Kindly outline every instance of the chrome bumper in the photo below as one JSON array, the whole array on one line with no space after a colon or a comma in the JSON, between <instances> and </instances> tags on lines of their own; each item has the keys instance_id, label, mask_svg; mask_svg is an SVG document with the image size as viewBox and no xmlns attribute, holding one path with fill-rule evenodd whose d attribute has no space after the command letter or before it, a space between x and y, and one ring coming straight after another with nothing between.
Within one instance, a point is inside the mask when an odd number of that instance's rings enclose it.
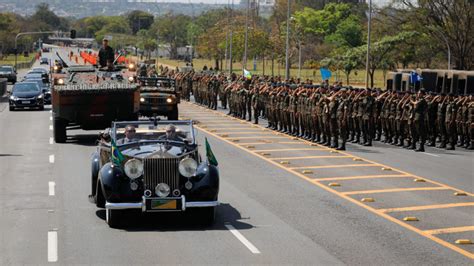
<instances>
[{"instance_id":1,"label":"chrome bumper","mask_svg":"<svg viewBox=\"0 0 474 266\"><path fill-rule=\"evenodd\" d=\"M141 209L144 213L146 210L145 202L145 198L144 197L142 202L132 203L116 203L106 202L105 207L107 209L115 210L132 209ZM182 202L183 206L182 211L183 211L187 208L213 207L218 206L220 202L216 201L198 201L186 202L185 198L186 197L182 196Z\"/></svg>"}]
</instances>

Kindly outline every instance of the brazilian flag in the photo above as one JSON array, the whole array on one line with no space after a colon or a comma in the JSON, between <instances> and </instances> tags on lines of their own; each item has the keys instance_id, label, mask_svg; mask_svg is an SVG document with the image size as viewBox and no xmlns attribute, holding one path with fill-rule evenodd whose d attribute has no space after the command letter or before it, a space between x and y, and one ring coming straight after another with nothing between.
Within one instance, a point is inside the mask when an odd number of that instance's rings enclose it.
<instances>
[{"instance_id":1,"label":"brazilian flag","mask_svg":"<svg viewBox=\"0 0 474 266\"><path fill-rule=\"evenodd\" d=\"M118 148L114 140L112 140L111 143L112 161L113 164L117 165L121 165L121 164L124 160L125 159L123 155L119 149Z\"/></svg>"},{"instance_id":2,"label":"brazilian flag","mask_svg":"<svg viewBox=\"0 0 474 266\"><path fill-rule=\"evenodd\" d=\"M210 145L207 139L208 138L205 138L206 154L208 161L211 165L218 166L218 164L217 160L214 155L214 154L211 149Z\"/></svg>"}]
</instances>

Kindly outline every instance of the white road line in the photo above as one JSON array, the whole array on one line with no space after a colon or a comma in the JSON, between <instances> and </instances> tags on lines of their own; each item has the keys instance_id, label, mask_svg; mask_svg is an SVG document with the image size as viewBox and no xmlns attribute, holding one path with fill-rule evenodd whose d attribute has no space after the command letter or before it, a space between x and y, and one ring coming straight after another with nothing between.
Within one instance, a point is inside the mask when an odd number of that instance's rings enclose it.
<instances>
[{"instance_id":1,"label":"white road line","mask_svg":"<svg viewBox=\"0 0 474 266\"><path fill-rule=\"evenodd\" d=\"M49 186L49 196L55 196L55 182L50 181L48 184Z\"/></svg>"},{"instance_id":2,"label":"white road line","mask_svg":"<svg viewBox=\"0 0 474 266\"><path fill-rule=\"evenodd\" d=\"M51 146L54 142L54 141L53 137L50 137L49 139L49 143Z\"/></svg>"},{"instance_id":3,"label":"white road line","mask_svg":"<svg viewBox=\"0 0 474 266\"><path fill-rule=\"evenodd\" d=\"M423 154L435 157L440 157L440 156L435 154L424 152L425 153L421 153Z\"/></svg>"},{"instance_id":4,"label":"white road line","mask_svg":"<svg viewBox=\"0 0 474 266\"><path fill-rule=\"evenodd\" d=\"M58 240L57 231L48 231L48 262L57 262L58 260Z\"/></svg>"},{"instance_id":5,"label":"white road line","mask_svg":"<svg viewBox=\"0 0 474 266\"><path fill-rule=\"evenodd\" d=\"M52 120L52 116L51 115L49 119L50 119L51 122Z\"/></svg>"},{"instance_id":6,"label":"white road line","mask_svg":"<svg viewBox=\"0 0 474 266\"><path fill-rule=\"evenodd\" d=\"M225 224L226 228L242 243L254 254L260 254L260 251L249 241L234 227L230 224Z\"/></svg>"},{"instance_id":7,"label":"white road line","mask_svg":"<svg viewBox=\"0 0 474 266\"><path fill-rule=\"evenodd\" d=\"M53 125L49 125L49 130L53 130Z\"/></svg>"},{"instance_id":8,"label":"white road line","mask_svg":"<svg viewBox=\"0 0 474 266\"><path fill-rule=\"evenodd\" d=\"M53 155L50 155L49 157L49 161L50 163L54 163L55 159L54 153Z\"/></svg>"},{"instance_id":9,"label":"white road line","mask_svg":"<svg viewBox=\"0 0 474 266\"><path fill-rule=\"evenodd\" d=\"M48 111L51 113L52 113L52 110Z\"/></svg>"}]
</instances>

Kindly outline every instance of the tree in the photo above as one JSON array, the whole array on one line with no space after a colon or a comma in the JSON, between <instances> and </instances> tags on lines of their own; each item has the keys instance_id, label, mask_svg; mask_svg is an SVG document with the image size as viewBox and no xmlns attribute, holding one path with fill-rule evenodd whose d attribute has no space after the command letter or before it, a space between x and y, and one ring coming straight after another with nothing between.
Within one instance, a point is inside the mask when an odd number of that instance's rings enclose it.
<instances>
[{"instance_id":1,"label":"tree","mask_svg":"<svg viewBox=\"0 0 474 266\"><path fill-rule=\"evenodd\" d=\"M157 18L153 24L150 29L152 36L159 38L159 41L167 43L170 45L170 58L176 59L178 55L178 47L185 46L187 43L188 32L187 34L188 25L190 22L190 17L183 15L166 14L167 15Z\"/></svg>"},{"instance_id":2,"label":"tree","mask_svg":"<svg viewBox=\"0 0 474 266\"><path fill-rule=\"evenodd\" d=\"M472 69L474 66L474 5L471 0L454 0L450 1L442 0L419 0L415 2L406 0L397 0L396 2L402 4L402 8L407 15L403 17L405 19L402 23L413 23L418 26L416 30L428 34L440 44L444 51L447 51L447 45L450 46L452 56L454 59L455 68L460 69Z\"/></svg>"},{"instance_id":3,"label":"tree","mask_svg":"<svg viewBox=\"0 0 474 266\"><path fill-rule=\"evenodd\" d=\"M368 72L370 81L370 87L373 87L374 83L374 75L376 69L385 67L388 65L392 64L393 60L394 53L399 45L416 36L417 36L417 32L402 32L394 36L385 36L380 40L371 44L369 60ZM363 45L352 49L354 54L362 63L363 61L366 66L365 60L367 49L367 45Z\"/></svg>"},{"instance_id":4,"label":"tree","mask_svg":"<svg viewBox=\"0 0 474 266\"><path fill-rule=\"evenodd\" d=\"M143 29L147 30L150 28L154 21L154 16L151 14L147 12L139 10L134 10L127 14L126 16L128 23L128 24L131 29L133 34L137 34L137 32Z\"/></svg>"}]
</instances>

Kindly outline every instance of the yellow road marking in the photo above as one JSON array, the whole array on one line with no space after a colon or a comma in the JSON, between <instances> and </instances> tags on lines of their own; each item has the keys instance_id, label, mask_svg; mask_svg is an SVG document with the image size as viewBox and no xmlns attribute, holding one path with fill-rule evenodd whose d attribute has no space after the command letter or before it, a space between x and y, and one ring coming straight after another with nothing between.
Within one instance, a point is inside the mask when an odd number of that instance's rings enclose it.
<instances>
[{"instance_id":1,"label":"yellow road marking","mask_svg":"<svg viewBox=\"0 0 474 266\"><path fill-rule=\"evenodd\" d=\"M258 142L250 142L248 143L243 143L239 144L244 146L247 145L267 145L272 143Z\"/></svg>"},{"instance_id":2,"label":"yellow road marking","mask_svg":"<svg viewBox=\"0 0 474 266\"><path fill-rule=\"evenodd\" d=\"M354 191L342 192L342 194L347 195L367 194L382 193L400 192L417 191L422 191L441 190L448 190L448 188L442 187L436 186L438 187L427 187L407 188L400 188L388 189L372 190L358 191Z\"/></svg>"},{"instance_id":3,"label":"yellow road marking","mask_svg":"<svg viewBox=\"0 0 474 266\"><path fill-rule=\"evenodd\" d=\"M268 159L277 160L287 160L304 159L312 159L329 158L350 158L350 156L340 156L330 155L324 156L325 155L321 156L310 156L292 157L284 157L270 158ZM294 169L296 168L291 168Z\"/></svg>"},{"instance_id":4,"label":"yellow road marking","mask_svg":"<svg viewBox=\"0 0 474 266\"><path fill-rule=\"evenodd\" d=\"M296 141L290 141L286 142L285 141L281 142L277 142L275 143L282 144L299 144L297 145L301 144L305 144L307 143Z\"/></svg>"},{"instance_id":5,"label":"yellow road marking","mask_svg":"<svg viewBox=\"0 0 474 266\"><path fill-rule=\"evenodd\" d=\"M326 165L312 166L296 167L290 168L293 169L318 169L335 168L340 168L359 167L372 167L377 166L379 165L369 164L343 164L339 165ZM336 157L342 157L340 156L333 156Z\"/></svg>"},{"instance_id":6,"label":"yellow road marking","mask_svg":"<svg viewBox=\"0 0 474 266\"><path fill-rule=\"evenodd\" d=\"M471 259L474 259L474 254L444 240L427 233L422 230L415 227L387 214L380 212L376 209L344 194L338 191L316 181L311 178L277 163L253 151L240 146L227 139L222 138L217 135L197 126L195 126L210 135L222 140L233 146L249 153L297 176L323 189L367 210L388 220L429 239L443 246L459 253ZM450 189L457 190L457 189L451 187L438 182L430 181L435 184L446 187ZM422 178L403 171L397 170L407 176L412 176L418 178ZM347 152L340 152L348 156L355 157ZM368 162L376 163L368 160L364 160ZM190 105L192 103L184 103ZM468 194L472 196L472 192ZM207 111L213 111L212 109Z\"/></svg>"},{"instance_id":7,"label":"yellow road marking","mask_svg":"<svg viewBox=\"0 0 474 266\"><path fill-rule=\"evenodd\" d=\"M392 175L364 175L358 176L338 177L330 177L326 178L312 179L317 182L326 181L334 181L353 180L364 179L383 178L387 178L402 177L406 177L411 175L401 174L396 174Z\"/></svg>"},{"instance_id":8,"label":"yellow road marking","mask_svg":"<svg viewBox=\"0 0 474 266\"><path fill-rule=\"evenodd\" d=\"M263 137L261 136L254 136L250 137L233 137L233 139L258 139ZM274 139L283 139L287 137L275 136L265 136L265 139L271 138Z\"/></svg>"},{"instance_id":9,"label":"yellow road marking","mask_svg":"<svg viewBox=\"0 0 474 266\"><path fill-rule=\"evenodd\" d=\"M306 151L311 150L318 151L325 150L327 149L319 148L281 148L279 149L272 149L260 150L256 150L256 152L265 152L282 151Z\"/></svg>"},{"instance_id":10,"label":"yellow road marking","mask_svg":"<svg viewBox=\"0 0 474 266\"><path fill-rule=\"evenodd\" d=\"M268 132L257 131L249 132L244 131L240 132L218 132L221 134L240 134L238 135L253 134L257 135L259 134L265 136L266 136L270 133Z\"/></svg>"},{"instance_id":11,"label":"yellow road marking","mask_svg":"<svg viewBox=\"0 0 474 266\"><path fill-rule=\"evenodd\" d=\"M242 129L248 130L254 132L266 132L259 129L243 127L229 127L217 128L213 127L212 129L217 130L244 130ZM234 132L230 132L228 133L232 133Z\"/></svg>"},{"instance_id":12,"label":"yellow road marking","mask_svg":"<svg viewBox=\"0 0 474 266\"><path fill-rule=\"evenodd\" d=\"M450 208L461 207L474 206L474 202L463 202L461 203L440 204L434 205L415 206L411 207L391 208L383 209L379 209L380 212L388 213L395 212L416 211L428 210L435 209L439 209Z\"/></svg>"},{"instance_id":13,"label":"yellow road marking","mask_svg":"<svg viewBox=\"0 0 474 266\"><path fill-rule=\"evenodd\" d=\"M439 234L456 233L463 232L474 231L474 226L464 226L460 227L455 227L438 229L428 230L423 231L427 234L432 235Z\"/></svg>"}]
</instances>

